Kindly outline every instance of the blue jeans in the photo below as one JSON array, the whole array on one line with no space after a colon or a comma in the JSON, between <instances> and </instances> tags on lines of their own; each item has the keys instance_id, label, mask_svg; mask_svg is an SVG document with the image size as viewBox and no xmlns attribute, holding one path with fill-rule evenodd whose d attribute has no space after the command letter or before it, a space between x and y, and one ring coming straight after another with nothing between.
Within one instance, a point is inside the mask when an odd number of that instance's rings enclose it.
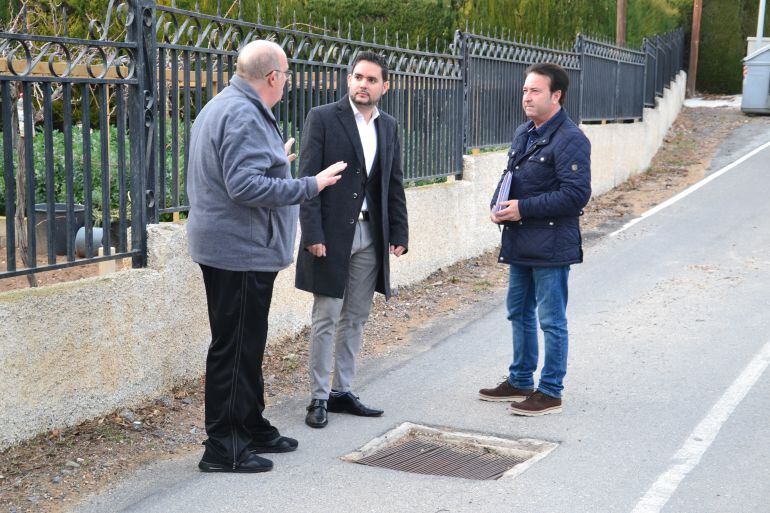
<instances>
[{"instance_id":1,"label":"blue jeans","mask_svg":"<svg viewBox=\"0 0 770 513\"><path fill-rule=\"evenodd\" d=\"M537 368L538 356L537 319L544 334L545 357L538 390L550 396L560 398L563 388L563 380L566 370L568 347L568 335L566 313L568 294L568 284L569 266L557 267L534 267L512 264L510 268L509 287L507 297L508 318L511 322L513 334L513 360L509 368L509 383L516 388L529 389L534 388L533 374Z\"/></svg>"}]
</instances>

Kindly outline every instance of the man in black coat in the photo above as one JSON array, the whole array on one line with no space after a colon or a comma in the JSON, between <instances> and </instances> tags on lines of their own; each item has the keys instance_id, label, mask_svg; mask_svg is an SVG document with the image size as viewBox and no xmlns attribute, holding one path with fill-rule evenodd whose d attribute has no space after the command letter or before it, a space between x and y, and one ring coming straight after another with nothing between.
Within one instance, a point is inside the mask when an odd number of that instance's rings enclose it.
<instances>
[{"instance_id":1,"label":"man in black coat","mask_svg":"<svg viewBox=\"0 0 770 513\"><path fill-rule=\"evenodd\" d=\"M331 162L345 161L348 165L336 187L327 189L315 198L303 204L300 209L301 247L297 262L296 287L314 294L310 359L311 401L305 421L311 427L321 428L327 424L327 411L379 417L384 411L364 406L351 391L351 382L355 375L356 359L362 340L363 328L369 314L375 290L390 298L389 255L400 256L407 252L408 224L396 120L376 107L389 85L387 65L381 56L372 52L359 52L351 64L347 80L349 94L336 103L314 108L308 113L302 133L300 153L300 177L314 176ZM334 389L329 381L334 371Z\"/></svg>"},{"instance_id":2,"label":"man in black coat","mask_svg":"<svg viewBox=\"0 0 770 513\"><path fill-rule=\"evenodd\" d=\"M511 266L507 304L513 337L513 360L509 365L507 378L494 388L481 389L478 394L482 400L511 402L511 413L524 416L535 416L561 412L563 383L567 365L568 334L566 313L570 265L583 262L579 218L591 195L590 142L563 109L569 82L568 74L558 64L538 63L527 69L521 104L529 121L517 128L509 154L508 164L491 202L491 221L503 227L499 262ZM537 321L543 331L545 354L538 387L534 388L533 374L538 364Z\"/></svg>"}]
</instances>

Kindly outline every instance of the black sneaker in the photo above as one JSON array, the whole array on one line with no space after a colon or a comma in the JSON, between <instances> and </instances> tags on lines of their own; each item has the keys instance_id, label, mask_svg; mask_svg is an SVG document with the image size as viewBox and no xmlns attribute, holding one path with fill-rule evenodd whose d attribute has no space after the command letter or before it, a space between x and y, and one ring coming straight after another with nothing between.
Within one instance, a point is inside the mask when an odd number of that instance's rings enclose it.
<instances>
[{"instance_id":1,"label":"black sneaker","mask_svg":"<svg viewBox=\"0 0 770 513\"><path fill-rule=\"evenodd\" d=\"M280 435L269 442L252 442L249 446L250 451L257 454L266 453L282 453L291 452L297 449L298 445L298 440Z\"/></svg>"},{"instance_id":2,"label":"black sneaker","mask_svg":"<svg viewBox=\"0 0 770 513\"><path fill-rule=\"evenodd\" d=\"M481 400L497 402L513 402L523 401L535 391L532 389L520 389L512 386L506 379L493 388L487 388L479 390L479 397Z\"/></svg>"},{"instance_id":3,"label":"black sneaker","mask_svg":"<svg viewBox=\"0 0 770 513\"><path fill-rule=\"evenodd\" d=\"M261 457L249 451L245 451L245 455L241 461L235 462L225 460L207 447L201 460L198 465L199 469L204 472L254 473L265 472L272 469L273 465L272 461Z\"/></svg>"}]
</instances>

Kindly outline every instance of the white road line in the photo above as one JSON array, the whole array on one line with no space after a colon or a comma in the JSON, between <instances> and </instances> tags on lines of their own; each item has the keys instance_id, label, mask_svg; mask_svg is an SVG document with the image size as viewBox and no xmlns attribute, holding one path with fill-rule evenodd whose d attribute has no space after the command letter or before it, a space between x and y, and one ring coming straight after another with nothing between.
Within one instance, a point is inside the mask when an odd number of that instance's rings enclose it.
<instances>
[{"instance_id":1,"label":"white road line","mask_svg":"<svg viewBox=\"0 0 770 513\"><path fill-rule=\"evenodd\" d=\"M624 231L646 218L668 207L699 189L708 183L734 168L765 149L770 148L770 142L767 142L743 156L686 189L662 203L643 213L640 217L633 219L624 225L619 229L609 234L609 237L613 237Z\"/></svg>"},{"instance_id":2,"label":"white road line","mask_svg":"<svg viewBox=\"0 0 770 513\"><path fill-rule=\"evenodd\" d=\"M724 424L770 364L770 341L768 341L745 368L741 374L724 393L702 421L695 428L671 460L671 465L655 482L637 504L632 513L658 513L672 496L682 481L690 471L698 465L702 456L708 449Z\"/></svg>"}]
</instances>

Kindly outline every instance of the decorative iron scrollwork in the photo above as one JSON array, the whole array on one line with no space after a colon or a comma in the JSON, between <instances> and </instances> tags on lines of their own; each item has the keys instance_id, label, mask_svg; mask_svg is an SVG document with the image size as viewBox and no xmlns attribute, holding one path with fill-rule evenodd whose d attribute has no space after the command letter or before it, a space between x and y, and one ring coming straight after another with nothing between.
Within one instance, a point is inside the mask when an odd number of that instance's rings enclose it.
<instances>
[{"instance_id":1,"label":"decorative iron scrollwork","mask_svg":"<svg viewBox=\"0 0 770 513\"><path fill-rule=\"evenodd\" d=\"M115 0L110 0L104 23L94 19L89 23L88 30L89 39L32 35L24 33L0 33L0 59L5 61L8 72L17 77L35 76L62 79L74 78L109 79L124 81L133 79L135 70L135 44L110 40L110 35L117 36L130 27L134 21L134 16L124 1L115 7ZM38 65L47 62L47 67Z\"/></svg>"},{"instance_id":2,"label":"decorative iron scrollwork","mask_svg":"<svg viewBox=\"0 0 770 513\"><path fill-rule=\"evenodd\" d=\"M585 36L582 41L582 48L585 54L627 63L644 65L645 61L645 53L642 51L638 51L628 48L616 46L611 44L599 41Z\"/></svg>"},{"instance_id":3,"label":"decorative iron scrollwork","mask_svg":"<svg viewBox=\"0 0 770 513\"><path fill-rule=\"evenodd\" d=\"M567 69L580 69L579 55L575 53L543 47L524 42L504 40L465 32L464 36L468 50L468 57L484 58L529 64L544 62L552 62L558 64Z\"/></svg>"},{"instance_id":4,"label":"decorative iron scrollwork","mask_svg":"<svg viewBox=\"0 0 770 513\"><path fill-rule=\"evenodd\" d=\"M157 42L162 48L182 50L204 50L235 55L240 47L254 40L265 39L274 41L283 48L290 60L329 66L346 66L359 51L370 50L382 54L386 59L391 73L407 73L438 77L461 78L461 56L454 54L439 54L363 41L354 41L340 37L269 26L232 19L185 11L170 7L156 6L156 24Z\"/></svg>"}]
</instances>

